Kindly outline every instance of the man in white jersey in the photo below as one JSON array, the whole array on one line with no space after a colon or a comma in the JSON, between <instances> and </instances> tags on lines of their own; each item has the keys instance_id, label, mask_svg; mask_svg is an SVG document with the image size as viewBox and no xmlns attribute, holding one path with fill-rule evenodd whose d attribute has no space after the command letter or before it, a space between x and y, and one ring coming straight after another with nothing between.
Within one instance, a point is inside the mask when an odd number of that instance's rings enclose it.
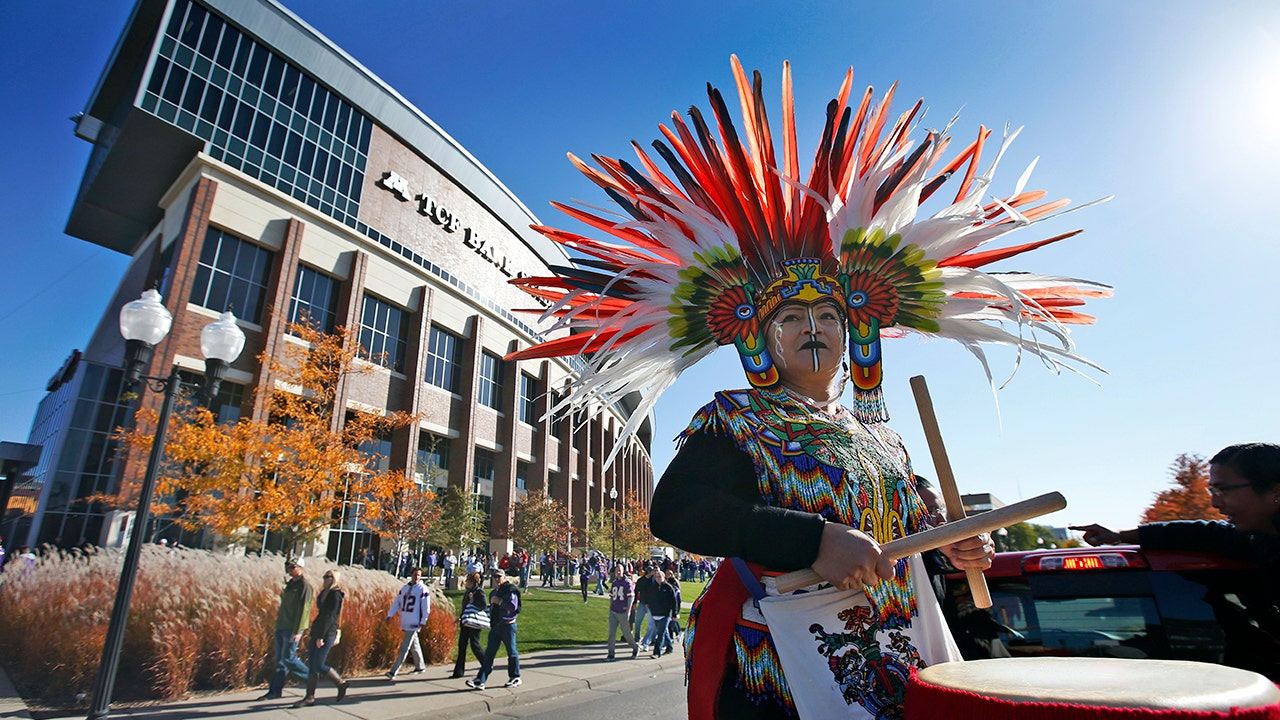
<instances>
[{"instance_id":1,"label":"man in white jersey","mask_svg":"<svg viewBox=\"0 0 1280 720\"><path fill-rule=\"evenodd\" d=\"M399 591L392 604L387 616L390 620L398 615L403 637L397 658L386 677L393 680L409 653L413 653L415 664L414 674L426 669L418 634L425 625L430 614L430 596L426 586L422 581L421 569L414 568L407 584Z\"/></svg>"}]
</instances>

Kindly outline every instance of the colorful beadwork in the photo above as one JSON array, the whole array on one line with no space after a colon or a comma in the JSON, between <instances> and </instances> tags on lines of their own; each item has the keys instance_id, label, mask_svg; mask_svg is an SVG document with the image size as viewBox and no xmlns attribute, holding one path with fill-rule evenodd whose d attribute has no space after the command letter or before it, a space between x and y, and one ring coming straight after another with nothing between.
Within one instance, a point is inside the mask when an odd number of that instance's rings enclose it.
<instances>
[{"instance_id":1,"label":"colorful beadwork","mask_svg":"<svg viewBox=\"0 0 1280 720\"><path fill-rule=\"evenodd\" d=\"M751 389L717 392L714 401L700 410L680 437L699 432L730 437L752 460L761 496L768 505L820 514L828 520L854 526L882 543L923 529L926 514L918 496L910 489L911 467L899 435L883 424L865 425L851 418L835 419L813 411L784 390ZM755 702L773 701L795 710L767 627L741 616L732 635L738 675L736 682ZM866 628L897 629L910 627L917 610L908 561L898 560L895 577L867 589L870 606L854 625L828 635L818 627L818 644L834 652L852 642L851 628L869 636ZM905 687L906 667L918 653L900 633L892 646L858 646L867 668L833 667L835 676L849 681L849 695L865 707ZM688 624L695 628L698 613L696 605ZM847 655L833 656L833 663L847 663Z\"/></svg>"}]
</instances>

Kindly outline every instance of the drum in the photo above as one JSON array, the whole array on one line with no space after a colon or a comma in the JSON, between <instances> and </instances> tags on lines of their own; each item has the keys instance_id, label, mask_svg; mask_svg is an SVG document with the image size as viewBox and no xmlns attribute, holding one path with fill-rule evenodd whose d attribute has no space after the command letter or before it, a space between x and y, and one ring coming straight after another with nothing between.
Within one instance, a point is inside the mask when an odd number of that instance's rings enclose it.
<instances>
[{"instance_id":1,"label":"drum","mask_svg":"<svg viewBox=\"0 0 1280 720\"><path fill-rule=\"evenodd\" d=\"M1075 720L1098 718L1280 720L1280 689L1264 676L1244 670L1206 663L1140 659L1042 657L1038 658L1006 658L939 664L913 674L905 698L904 720Z\"/></svg>"}]
</instances>

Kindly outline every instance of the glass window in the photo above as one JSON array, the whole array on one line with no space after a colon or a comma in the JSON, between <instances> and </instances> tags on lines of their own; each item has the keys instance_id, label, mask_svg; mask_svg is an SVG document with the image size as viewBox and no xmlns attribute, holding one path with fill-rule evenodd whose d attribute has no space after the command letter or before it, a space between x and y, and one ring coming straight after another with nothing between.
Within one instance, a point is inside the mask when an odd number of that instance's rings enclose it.
<instances>
[{"instance_id":1,"label":"glass window","mask_svg":"<svg viewBox=\"0 0 1280 720\"><path fill-rule=\"evenodd\" d=\"M65 547L86 541L97 542L103 509L99 503L86 501L91 495L110 492L119 446L115 434L132 413L131 401L126 399L122 370L85 362L79 396L73 400L73 410L61 455L47 477L51 487L39 541L49 543L60 537Z\"/></svg>"},{"instance_id":2,"label":"glass window","mask_svg":"<svg viewBox=\"0 0 1280 720\"><path fill-rule=\"evenodd\" d=\"M398 372L402 370L407 350L408 326L409 313L371 295L365 295L363 301L359 339L366 358L384 367Z\"/></svg>"},{"instance_id":3,"label":"glass window","mask_svg":"<svg viewBox=\"0 0 1280 720\"><path fill-rule=\"evenodd\" d=\"M209 152L215 157L231 160L235 167L284 192L294 194L295 187L304 188L298 199L354 228L363 186L354 180L363 177L372 123L365 115L315 81L300 68L241 33L212 12L188 0L175 0L172 17L150 78L144 78L146 90L141 106L165 120L176 123L210 143ZM309 120L335 131L321 144L316 134L306 134ZM299 141L288 140L271 122L297 131ZM251 145L246 150L218 128ZM279 159L289 164L288 172L279 166ZM342 159L356 166L349 171ZM322 144L325 154L316 152Z\"/></svg>"},{"instance_id":4,"label":"glass window","mask_svg":"<svg viewBox=\"0 0 1280 720\"><path fill-rule=\"evenodd\" d=\"M473 483L472 492L475 496L479 506L486 514L491 514L493 486L496 474L495 469L495 457L493 452L484 449L476 448L473 464Z\"/></svg>"},{"instance_id":5,"label":"glass window","mask_svg":"<svg viewBox=\"0 0 1280 720\"><path fill-rule=\"evenodd\" d=\"M494 409L500 409L502 401L504 366L504 361L494 354L484 351L481 358L480 367L477 401L481 404Z\"/></svg>"},{"instance_id":6,"label":"glass window","mask_svg":"<svg viewBox=\"0 0 1280 720\"><path fill-rule=\"evenodd\" d=\"M336 326L338 290L338 281L316 270L300 264L294 286L292 301L288 321L297 324L305 324L326 333L332 332Z\"/></svg>"},{"instance_id":7,"label":"glass window","mask_svg":"<svg viewBox=\"0 0 1280 720\"><path fill-rule=\"evenodd\" d=\"M189 302L218 312L231 311L239 318L254 323L260 323L273 257L273 253L211 226L206 235Z\"/></svg>"},{"instance_id":8,"label":"glass window","mask_svg":"<svg viewBox=\"0 0 1280 720\"><path fill-rule=\"evenodd\" d=\"M535 407L537 378L521 372L520 380L519 406L518 411L520 421L531 425L536 424Z\"/></svg>"},{"instance_id":9,"label":"glass window","mask_svg":"<svg viewBox=\"0 0 1280 720\"><path fill-rule=\"evenodd\" d=\"M182 401L190 403L205 403L219 424L232 425L240 420L244 398L244 386L224 380L220 383L218 392L212 400L206 403L199 395L205 384L205 376L201 373L183 370L179 374L182 385Z\"/></svg>"},{"instance_id":10,"label":"glass window","mask_svg":"<svg viewBox=\"0 0 1280 720\"><path fill-rule=\"evenodd\" d=\"M158 263L158 277L155 278L155 286L162 297L167 295L172 281L174 256L178 245L177 241L172 241L161 251ZM163 238L159 239L162 243Z\"/></svg>"},{"instance_id":11,"label":"glass window","mask_svg":"<svg viewBox=\"0 0 1280 720\"><path fill-rule=\"evenodd\" d=\"M461 376L461 341L459 337L432 325L430 331L426 373L424 378L426 382L454 393L459 391Z\"/></svg>"},{"instance_id":12,"label":"glass window","mask_svg":"<svg viewBox=\"0 0 1280 720\"><path fill-rule=\"evenodd\" d=\"M358 449L367 459L366 466L370 472L385 472L390 468L389 461L392 450L392 439L388 436L380 436L361 443Z\"/></svg>"},{"instance_id":13,"label":"glass window","mask_svg":"<svg viewBox=\"0 0 1280 720\"><path fill-rule=\"evenodd\" d=\"M207 57L211 58L215 57L217 48L221 35L224 23L220 18L211 15L207 18L205 29L199 47L199 52Z\"/></svg>"},{"instance_id":14,"label":"glass window","mask_svg":"<svg viewBox=\"0 0 1280 720\"><path fill-rule=\"evenodd\" d=\"M450 438L424 432L420 434L415 473L415 478L420 486L429 486L438 490L447 487L450 450Z\"/></svg>"},{"instance_id":15,"label":"glass window","mask_svg":"<svg viewBox=\"0 0 1280 720\"><path fill-rule=\"evenodd\" d=\"M527 490L527 482L530 466L529 462L517 461L516 474L516 488L522 490Z\"/></svg>"},{"instance_id":16,"label":"glass window","mask_svg":"<svg viewBox=\"0 0 1280 720\"><path fill-rule=\"evenodd\" d=\"M211 408L219 423L231 425L239 421L242 411L242 406L244 399L244 386L236 383L223 380L220 385L218 392L211 404Z\"/></svg>"},{"instance_id":17,"label":"glass window","mask_svg":"<svg viewBox=\"0 0 1280 720\"><path fill-rule=\"evenodd\" d=\"M186 21L182 28L180 40L185 44L194 48L197 44L207 13L201 6L194 4L190 4ZM175 14L179 9L175 8Z\"/></svg>"}]
</instances>

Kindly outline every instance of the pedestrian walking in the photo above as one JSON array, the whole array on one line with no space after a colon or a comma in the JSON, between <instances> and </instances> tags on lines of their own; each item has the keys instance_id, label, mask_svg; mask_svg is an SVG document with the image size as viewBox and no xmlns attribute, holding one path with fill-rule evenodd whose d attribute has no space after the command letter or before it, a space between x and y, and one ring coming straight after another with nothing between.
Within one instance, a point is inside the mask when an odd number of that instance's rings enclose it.
<instances>
[{"instance_id":1,"label":"pedestrian walking","mask_svg":"<svg viewBox=\"0 0 1280 720\"><path fill-rule=\"evenodd\" d=\"M624 575L621 565L615 565L612 571L612 580L610 588L610 602L608 648L607 661L615 661L615 648L619 627L622 631L624 639L632 648L632 660L639 656L639 646L632 635L629 612L635 597L634 583Z\"/></svg>"},{"instance_id":2,"label":"pedestrian walking","mask_svg":"<svg viewBox=\"0 0 1280 720\"><path fill-rule=\"evenodd\" d=\"M670 588L674 597L674 601L665 627L661 633L655 632L655 638L661 655L675 651L673 641L680 632L679 619L682 599L679 578L673 574L666 578L665 584Z\"/></svg>"},{"instance_id":3,"label":"pedestrian walking","mask_svg":"<svg viewBox=\"0 0 1280 720\"><path fill-rule=\"evenodd\" d=\"M397 658L386 676L388 680L393 680L409 653L412 652L415 663L414 673L423 672L425 666L418 633L427 622L430 611L430 594L422 580L421 568L413 568L409 581L399 592L393 602L387 616L389 620L398 617L403 636Z\"/></svg>"},{"instance_id":4,"label":"pedestrian walking","mask_svg":"<svg viewBox=\"0 0 1280 720\"><path fill-rule=\"evenodd\" d=\"M653 579L655 584L649 600L649 606L653 622L651 637L652 635L653 658L660 657L669 641L665 640L668 636L668 622L676 606L676 595L671 585L665 582L666 578L664 571L659 570L654 573Z\"/></svg>"},{"instance_id":5,"label":"pedestrian walking","mask_svg":"<svg viewBox=\"0 0 1280 720\"><path fill-rule=\"evenodd\" d=\"M519 586L522 592L527 591L530 572L530 557L527 551L523 548L518 548L514 557L518 560L518 566Z\"/></svg>"},{"instance_id":6,"label":"pedestrian walking","mask_svg":"<svg viewBox=\"0 0 1280 720\"><path fill-rule=\"evenodd\" d=\"M467 574L464 582L465 589L462 601L462 610L459 621L457 657L451 678L460 678L464 675L466 655L468 646L478 662L483 662L484 654L479 640L481 632L489 627L490 621L487 599L481 586L483 578L477 573Z\"/></svg>"},{"instance_id":7,"label":"pedestrian walking","mask_svg":"<svg viewBox=\"0 0 1280 720\"><path fill-rule=\"evenodd\" d=\"M302 558L290 558L285 561L285 571L289 578L282 591L277 617L274 639L275 670L269 682L268 691L257 700L279 699L290 672L303 679L309 674L308 667L297 656L298 643L309 621L314 592L304 577L304 562Z\"/></svg>"},{"instance_id":8,"label":"pedestrian walking","mask_svg":"<svg viewBox=\"0 0 1280 720\"><path fill-rule=\"evenodd\" d=\"M596 578L596 583L595 594L602 596L606 594L606 578L608 573L606 561L601 556L597 555L593 560L593 572Z\"/></svg>"},{"instance_id":9,"label":"pedestrian walking","mask_svg":"<svg viewBox=\"0 0 1280 720\"><path fill-rule=\"evenodd\" d=\"M327 676L337 688L336 702L341 702L345 697L349 684L326 662L328 655L339 639L340 621L345 592L340 587L340 573L335 570L327 570L323 576L323 587L316 599L318 612L309 629L307 686L305 696L293 704L294 708L314 705L317 686L321 675Z\"/></svg>"},{"instance_id":10,"label":"pedestrian walking","mask_svg":"<svg viewBox=\"0 0 1280 720\"><path fill-rule=\"evenodd\" d=\"M643 576L636 581L636 599L634 627L633 636L642 644L649 644L653 628L652 616L649 610L649 599L654 588L653 575L656 569L652 563L646 563Z\"/></svg>"},{"instance_id":11,"label":"pedestrian walking","mask_svg":"<svg viewBox=\"0 0 1280 720\"><path fill-rule=\"evenodd\" d=\"M477 678L465 681L468 687L479 690L485 689L485 683L492 670L499 646L505 645L508 655L508 672L509 678L503 687L514 688L521 684L519 659L517 645L517 620L521 607L521 595L518 587L507 579L504 572L500 569L495 572L494 580L497 586L489 593L490 625L487 648Z\"/></svg>"},{"instance_id":12,"label":"pedestrian walking","mask_svg":"<svg viewBox=\"0 0 1280 720\"><path fill-rule=\"evenodd\" d=\"M452 581L457 563L457 559L454 555L452 550L447 550L441 560L441 564L443 571L443 581L446 589L451 589Z\"/></svg>"}]
</instances>

